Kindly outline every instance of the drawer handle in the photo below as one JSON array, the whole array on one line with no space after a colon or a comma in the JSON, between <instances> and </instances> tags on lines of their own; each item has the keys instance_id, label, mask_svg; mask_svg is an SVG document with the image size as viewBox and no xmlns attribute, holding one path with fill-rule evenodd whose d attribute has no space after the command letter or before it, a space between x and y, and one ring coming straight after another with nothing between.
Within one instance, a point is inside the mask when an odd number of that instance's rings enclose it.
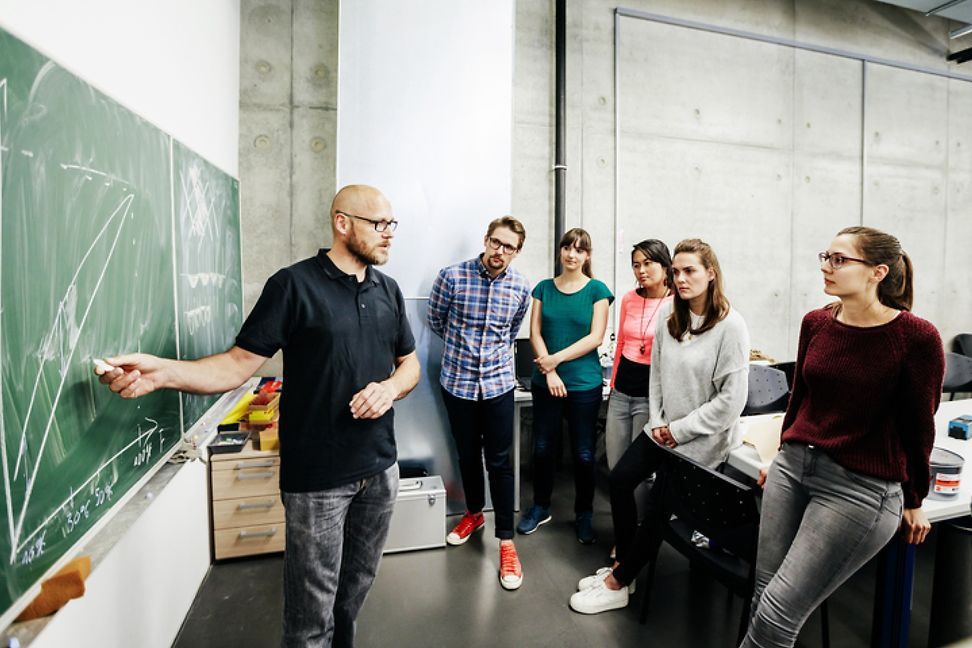
<instances>
[{"instance_id":1,"label":"drawer handle","mask_svg":"<svg viewBox=\"0 0 972 648\"><path fill-rule=\"evenodd\" d=\"M235 478L239 480L264 479L273 477L275 473L272 471L260 471L262 472L244 473L238 474Z\"/></svg>"},{"instance_id":2,"label":"drawer handle","mask_svg":"<svg viewBox=\"0 0 972 648\"><path fill-rule=\"evenodd\" d=\"M272 458L267 460L249 461L238 462L236 466L235 465L235 470L239 470L243 469L252 468L269 467L273 466L273 462Z\"/></svg>"},{"instance_id":3,"label":"drawer handle","mask_svg":"<svg viewBox=\"0 0 972 648\"><path fill-rule=\"evenodd\" d=\"M271 499L261 502L254 502L240 503L238 506L238 510L266 509L271 509L274 505L275 501Z\"/></svg>"},{"instance_id":4,"label":"drawer handle","mask_svg":"<svg viewBox=\"0 0 972 648\"><path fill-rule=\"evenodd\" d=\"M268 538L274 536L277 532L277 528L274 527L268 530L251 532L246 530L241 530L238 537L241 539L264 538Z\"/></svg>"}]
</instances>

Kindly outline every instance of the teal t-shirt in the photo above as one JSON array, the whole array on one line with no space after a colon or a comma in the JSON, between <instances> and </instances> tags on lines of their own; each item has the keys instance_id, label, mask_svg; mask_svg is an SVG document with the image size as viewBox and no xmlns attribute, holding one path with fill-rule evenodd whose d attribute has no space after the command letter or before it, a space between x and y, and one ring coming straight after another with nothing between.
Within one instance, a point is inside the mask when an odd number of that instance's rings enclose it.
<instances>
[{"instance_id":1,"label":"teal t-shirt","mask_svg":"<svg viewBox=\"0 0 972 648\"><path fill-rule=\"evenodd\" d=\"M604 298L613 303L614 296L604 283L592 278L583 288L572 294L565 294L558 289L552 279L546 279L537 284L532 292L532 296L541 302L541 334L549 353L556 353L590 333L593 316L593 305ZM556 370L568 390L587 390L602 386L602 372L596 348L583 356L560 364ZM532 382L541 386L546 386L546 378L534 367Z\"/></svg>"}]
</instances>

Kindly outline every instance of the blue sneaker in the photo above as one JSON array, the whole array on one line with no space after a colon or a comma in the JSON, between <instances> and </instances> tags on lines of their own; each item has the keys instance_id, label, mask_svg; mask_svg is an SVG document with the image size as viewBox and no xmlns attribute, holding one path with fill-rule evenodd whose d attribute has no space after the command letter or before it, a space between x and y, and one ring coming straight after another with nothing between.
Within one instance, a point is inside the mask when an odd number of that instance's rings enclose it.
<instances>
[{"instance_id":1,"label":"blue sneaker","mask_svg":"<svg viewBox=\"0 0 972 648\"><path fill-rule=\"evenodd\" d=\"M527 512L523 514L516 530L521 534L528 535L536 531L538 527L548 522L552 519L548 508L537 505L533 505Z\"/></svg>"},{"instance_id":2,"label":"blue sneaker","mask_svg":"<svg viewBox=\"0 0 972 648\"><path fill-rule=\"evenodd\" d=\"M583 544L592 544L596 542L596 536L593 529L592 518L592 512L588 511L576 514L575 524L576 536L579 542Z\"/></svg>"}]
</instances>

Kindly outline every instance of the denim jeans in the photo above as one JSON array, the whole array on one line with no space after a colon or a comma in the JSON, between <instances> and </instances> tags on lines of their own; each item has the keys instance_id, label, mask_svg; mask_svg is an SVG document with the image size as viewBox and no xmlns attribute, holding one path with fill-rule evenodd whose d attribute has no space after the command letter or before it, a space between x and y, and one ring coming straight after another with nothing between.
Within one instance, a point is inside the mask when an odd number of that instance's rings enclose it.
<instances>
[{"instance_id":1,"label":"denim jeans","mask_svg":"<svg viewBox=\"0 0 972 648\"><path fill-rule=\"evenodd\" d=\"M284 612L282 645L286 648L306 647L353 646L356 619L375 577L387 535L399 485L398 463L371 477L323 491L282 494L286 518L286 542L284 560Z\"/></svg>"},{"instance_id":2,"label":"denim jeans","mask_svg":"<svg viewBox=\"0 0 972 648\"><path fill-rule=\"evenodd\" d=\"M595 478L595 449L597 416L602 398L602 387L585 390L568 391L566 398L552 396L546 386L532 384L533 408L533 457L534 503L545 508L550 507L557 458L560 454L562 431L562 419L566 416L569 435L572 443L575 486L575 513L592 512Z\"/></svg>"},{"instance_id":3,"label":"denim jeans","mask_svg":"<svg viewBox=\"0 0 972 648\"><path fill-rule=\"evenodd\" d=\"M815 608L888 543L897 529L903 512L903 498L900 484L864 475L845 469L816 447L789 442L784 446L769 470L763 498L752 619L742 647L771 647L793 646L804 623Z\"/></svg>"},{"instance_id":4,"label":"denim jeans","mask_svg":"<svg viewBox=\"0 0 972 648\"><path fill-rule=\"evenodd\" d=\"M605 431L605 445L608 468L613 469L621 457L634 440L641 434L649 419L649 400L647 396L631 396L614 389L611 393L608 404Z\"/></svg>"},{"instance_id":5,"label":"denim jeans","mask_svg":"<svg viewBox=\"0 0 972 648\"><path fill-rule=\"evenodd\" d=\"M500 539L513 539L514 505L514 474L510 459L513 434L514 394L513 390L494 398L476 401L458 398L442 388L443 399L447 410L452 435L455 440L467 509L473 513L481 512L485 505L483 466L484 456L488 476L495 518L495 536Z\"/></svg>"}]
</instances>

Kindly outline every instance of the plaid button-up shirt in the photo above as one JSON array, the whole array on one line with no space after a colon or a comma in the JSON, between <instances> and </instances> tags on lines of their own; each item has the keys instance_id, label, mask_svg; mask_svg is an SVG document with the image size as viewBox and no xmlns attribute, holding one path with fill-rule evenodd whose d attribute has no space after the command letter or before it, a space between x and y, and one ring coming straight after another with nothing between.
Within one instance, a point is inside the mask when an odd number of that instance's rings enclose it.
<instances>
[{"instance_id":1,"label":"plaid button-up shirt","mask_svg":"<svg viewBox=\"0 0 972 648\"><path fill-rule=\"evenodd\" d=\"M429 300L427 317L430 328L445 342L440 379L441 384L451 395L468 400L489 399L503 394L513 388L515 383L512 345L529 305L529 285L523 275L510 267L495 278L490 277L479 257L441 269L433 284Z\"/></svg>"}]
</instances>

